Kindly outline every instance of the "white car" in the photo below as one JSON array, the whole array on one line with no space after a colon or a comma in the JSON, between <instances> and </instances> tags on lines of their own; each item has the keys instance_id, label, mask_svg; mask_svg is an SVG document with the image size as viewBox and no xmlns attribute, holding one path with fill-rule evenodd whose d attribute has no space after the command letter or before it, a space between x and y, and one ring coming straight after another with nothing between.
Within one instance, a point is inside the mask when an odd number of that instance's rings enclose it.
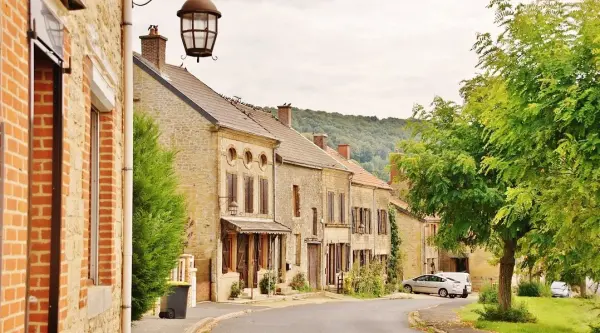
<instances>
[{"instance_id":1,"label":"white car","mask_svg":"<svg viewBox=\"0 0 600 333\"><path fill-rule=\"evenodd\" d=\"M470 293L471 295L472 291L472 285L470 275L469 273L459 272L440 272L435 275L437 275L443 277L451 278L454 280L461 282L463 286L463 292L460 296L463 298L467 298Z\"/></svg>"},{"instance_id":2,"label":"white car","mask_svg":"<svg viewBox=\"0 0 600 333\"><path fill-rule=\"evenodd\" d=\"M463 293L463 284L451 278L447 278L435 275L430 274L426 275L423 275L413 279L402 281L403 290L407 293L412 293L437 294L442 297L448 297L453 298Z\"/></svg>"},{"instance_id":3,"label":"white car","mask_svg":"<svg viewBox=\"0 0 600 333\"><path fill-rule=\"evenodd\" d=\"M552 297L559 297L570 298L571 296L571 289L565 282L555 281L551 284L551 287Z\"/></svg>"}]
</instances>

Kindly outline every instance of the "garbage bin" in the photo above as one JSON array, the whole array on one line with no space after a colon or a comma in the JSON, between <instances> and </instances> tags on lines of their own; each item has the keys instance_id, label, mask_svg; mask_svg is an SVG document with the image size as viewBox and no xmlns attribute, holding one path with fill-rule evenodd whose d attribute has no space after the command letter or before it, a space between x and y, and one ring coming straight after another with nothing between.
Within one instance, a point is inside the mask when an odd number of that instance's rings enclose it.
<instances>
[{"instance_id":1,"label":"garbage bin","mask_svg":"<svg viewBox=\"0 0 600 333\"><path fill-rule=\"evenodd\" d=\"M188 285L177 285L172 287L172 291L170 294L166 295L161 298L161 303L159 315L160 318L177 319L186 319L187 309L188 294L190 286Z\"/></svg>"}]
</instances>

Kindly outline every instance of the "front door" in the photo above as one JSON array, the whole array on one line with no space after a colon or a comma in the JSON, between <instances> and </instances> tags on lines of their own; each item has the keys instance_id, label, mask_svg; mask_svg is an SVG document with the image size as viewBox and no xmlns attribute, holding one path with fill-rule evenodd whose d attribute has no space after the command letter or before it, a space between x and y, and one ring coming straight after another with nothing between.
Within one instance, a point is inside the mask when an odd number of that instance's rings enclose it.
<instances>
[{"instance_id":1,"label":"front door","mask_svg":"<svg viewBox=\"0 0 600 333\"><path fill-rule=\"evenodd\" d=\"M237 245L238 245L237 262L237 271L240 275L240 279L244 280L244 287L248 287L248 268L249 238L247 234L238 234Z\"/></svg>"},{"instance_id":2,"label":"front door","mask_svg":"<svg viewBox=\"0 0 600 333\"><path fill-rule=\"evenodd\" d=\"M310 287L313 289L318 289L318 272L319 268L318 257L319 259L318 252L318 244L308 244L308 275Z\"/></svg>"}]
</instances>

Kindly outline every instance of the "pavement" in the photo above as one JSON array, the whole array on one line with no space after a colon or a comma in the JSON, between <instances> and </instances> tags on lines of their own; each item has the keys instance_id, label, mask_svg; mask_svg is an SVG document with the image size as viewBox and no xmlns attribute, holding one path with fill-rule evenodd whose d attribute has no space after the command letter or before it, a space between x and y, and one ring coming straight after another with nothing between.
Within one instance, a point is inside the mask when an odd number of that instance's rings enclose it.
<instances>
[{"instance_id":1,"label":"pavement","mask_svg":"<svg viewBox=\"0 0 600 333\"><path fill-rule=\"evenodd\" d=\"M249 305L205 302L199 304L193 308L188 308L186 319L163 319L153 316L148 316L139 321L133 323L132 333L184 333L192 328L198 323L210 318L214 318L225 315L242 311L257 310L267 308L257 305Z\"/></svg>"},{"instance_id":2,"label":"pavement","mask_svg":"<svg viewBox=\"0 0 600 333\"><path fill-rule=\"evenodd\" d=\"M455 299L453 302L441 303L435 306L417 311L411 315L413 319L417 321L419 327L432 328L437 332L458 333L484 333L485 331L478 330L462 322L461 321L457 313L460 308L474 302L477 298L472 296L468 299Z\"/></svg>"},{"instance_id":3,"label":"pavement","mask_svg":"<svg viewBox=\"0 0 600 333\"><path fill-rule=\"evenodd\" d=\"M353 301L339 300L335 302L327 302L319 304L310 304L272 309L268 311L257 311L238 317L219 322L210 333L236 333L240 332L249 333L322 333L340 332L349 333L397 333L420 332L417 330L409 327L408 314L417 310L455 301L455 300L430 296L426 298L410 299L383 299L360 301Z\"/></svg>"}]
</instances>

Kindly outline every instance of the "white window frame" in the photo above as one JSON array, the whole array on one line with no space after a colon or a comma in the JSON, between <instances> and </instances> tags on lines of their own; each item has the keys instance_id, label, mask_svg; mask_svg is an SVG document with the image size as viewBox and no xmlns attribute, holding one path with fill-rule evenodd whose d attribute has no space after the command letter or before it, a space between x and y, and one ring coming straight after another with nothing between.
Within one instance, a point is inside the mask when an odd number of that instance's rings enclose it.
<instances>
[{"instance_id":1,"label":"white window frame","mask_svg":"<svg viewBox=\"0 0 600 333\"><path fill-rule=\"evenodd\" d=\"M90 237L90 268L89 277L93 282L94 285L99 285L99 269L98 265L99 251L99 197L100 153L100 124L99 113L96 109L92 108L91 112L90 141Z\"/></svg>"}]
</instances>

